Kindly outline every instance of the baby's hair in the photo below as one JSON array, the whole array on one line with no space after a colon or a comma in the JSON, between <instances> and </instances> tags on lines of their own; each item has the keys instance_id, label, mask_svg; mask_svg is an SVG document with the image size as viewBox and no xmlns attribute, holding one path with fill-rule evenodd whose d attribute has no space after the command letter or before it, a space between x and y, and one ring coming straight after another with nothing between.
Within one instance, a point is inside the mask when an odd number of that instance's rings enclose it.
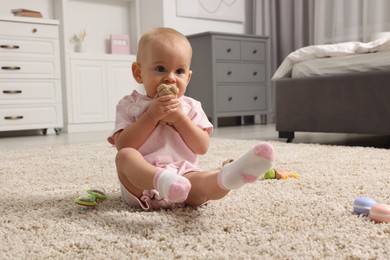
<instances>
[{"instance_id":1,"label":"baby's hair","mask_svg":"<svg viewBox=\"0 0 390 260\"><path fill-rule=\"evenodd\" d=\"M188 44L189 48L191 51L191 57L192 55L192 49L190 44L188 40L183 34L179 32L174 29L166 27L158 27L150 30L145 33L140 39L138 45L137 58L137 62L141 62L139 61L142 60L146 47L149 43L153 41L166 42L181 40L187 44Z\"/></svg>"}]
</instances>

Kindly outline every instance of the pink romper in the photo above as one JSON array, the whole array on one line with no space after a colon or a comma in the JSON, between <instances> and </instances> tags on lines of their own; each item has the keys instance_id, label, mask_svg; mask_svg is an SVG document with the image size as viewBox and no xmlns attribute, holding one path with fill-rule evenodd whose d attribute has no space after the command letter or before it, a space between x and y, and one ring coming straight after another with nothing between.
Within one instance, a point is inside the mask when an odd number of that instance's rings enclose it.
<instances>
[{"instance_id":1,"label":"pink romper","mask_svg":"<svg viewBox=\"0 0 390 260\"><path fill-rule=\"evenodd\" d=\"M159 124L142 146L138 150L149 163L162 169L170 168L176 170L178 174L183 175L189 172L203 171L197 167L198 158L197 154L193 153L183 140L178 132L172 126ZM116 121L114 130L107 140L115 146L114 134L118 131L124 129L136 121L148 108L153 99L141 94L134 90L131 95L126 96L119 101L116 108ZM138 198L132 194L120 183L123 196L128 203L132 206L141 207L146 210L150 209L179 207L184 205L172 204L162 198L156 190L145 190L141 198ZM210 135L213 130L213 127L203 110L200 102L185 96L181 96L179 100L182 106L183 111L189 116L193 123L202 129L206 130Z\"/></svg>"}]
</instances>

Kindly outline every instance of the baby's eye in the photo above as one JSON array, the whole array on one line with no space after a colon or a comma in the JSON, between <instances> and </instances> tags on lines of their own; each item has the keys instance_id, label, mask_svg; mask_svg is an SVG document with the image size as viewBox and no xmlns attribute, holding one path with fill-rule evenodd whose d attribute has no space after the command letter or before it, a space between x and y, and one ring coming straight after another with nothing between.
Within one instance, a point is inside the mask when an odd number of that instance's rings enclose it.
<instances>
[{"instance_id":1,"label":"baby's eye","mask_svg":"<svg viewBox=\"0 0 390 260\"><path fill-rule=\"evenodd\" d=\"M180 69L176 70L176 72L179 76L180 75L185 73L185 70L183 69Z\"/></svg>"},{"instance_id":2,"label":"baby's eye","mask_svg":"<svg viewBox=\"0 0 390 260\"><path fill-rule=\"evenodd\" d=\"M161 66L157 66L155 69L156 71L161 72L165 72L165 67Z\"/></svg>"}]
</instances>

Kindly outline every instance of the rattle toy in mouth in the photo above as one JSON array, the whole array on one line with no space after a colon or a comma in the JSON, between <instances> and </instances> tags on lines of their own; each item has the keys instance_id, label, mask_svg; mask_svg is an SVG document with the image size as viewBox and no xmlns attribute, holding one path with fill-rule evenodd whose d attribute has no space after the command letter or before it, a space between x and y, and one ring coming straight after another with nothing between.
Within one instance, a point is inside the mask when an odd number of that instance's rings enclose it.
<instances>
[{"instance_id":1,"label":"rattle toy in mouth","mask_svg":"<svg viewBox=\"0 0 390 260\"><path fill-rule=\"evenodd\" d=\"M179 90L176 86L172 85L164 84L160 84L157 89L157 93L158 97L164 96L167 95L173 95L177 96L179 92Z\"/></svg>"},{"instance_id":2,"label":"rattle toy in mouth","mask_svg":"<svg viewBox=\"0 0 390 260\"><path fill-rule=\"evenodd\" d=\"M173 95L177 97L179 90L176 86L172 85L164 84L160 84L157 89L157 96L159 97L167 95ZM160 121L159 124L162 125L171 125L164 121Z\"/></svg>"}]
</instances>

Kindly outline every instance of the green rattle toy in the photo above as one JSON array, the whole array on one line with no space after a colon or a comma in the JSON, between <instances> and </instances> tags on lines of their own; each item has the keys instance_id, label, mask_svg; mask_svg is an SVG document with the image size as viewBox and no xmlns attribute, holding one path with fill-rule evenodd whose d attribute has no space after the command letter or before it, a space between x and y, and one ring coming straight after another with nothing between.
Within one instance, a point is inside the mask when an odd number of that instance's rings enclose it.
<instances>
[{"instance_id":1,"label":"green rattle toy","mask_svg":"<svg viewBox=\"0 0 390 260\"><path fill-rule=\"evenodd\" d=\"M91 208L95 208L101 202L102 202L108 198L108 196L102 188L98 188L100 189L90 189L86 191L89 195L88 196L80 197L77 198L73 201L77 204L84 207Z\"/></svg>"},{"instance_id":2,"label":"green rattle toy","mask_svg":"<svg viewBox=\"0 0 390 260\"><path fill-rule=\"evenodd\" d=\"M280 168L271 168L271 169L267 171L264 175L264 179L282 179L284 180L290 178L299 178L299 176L297 173L284 170Z\"/></svg>"}]
</instances>

